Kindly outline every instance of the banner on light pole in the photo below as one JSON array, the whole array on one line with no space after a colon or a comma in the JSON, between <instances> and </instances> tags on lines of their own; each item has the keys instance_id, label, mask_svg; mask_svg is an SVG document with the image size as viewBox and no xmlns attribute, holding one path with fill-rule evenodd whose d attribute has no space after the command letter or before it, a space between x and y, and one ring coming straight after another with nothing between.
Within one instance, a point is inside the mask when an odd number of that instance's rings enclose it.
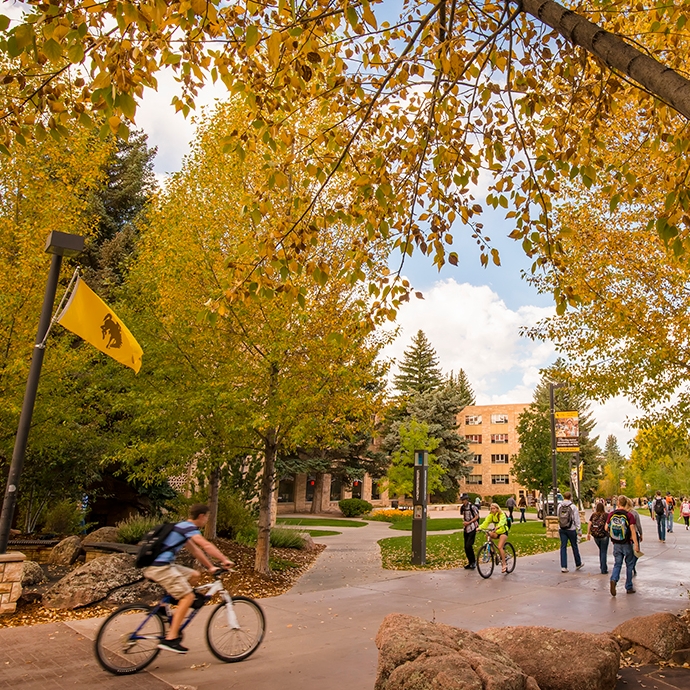
<instances>
[{"instance_id":1,"label":"banner on light pole","mask_svg":"<svg viewBox=\"0 0 690 690\"><path fill-rule=\"evenodd\" d=\"M579 420L577 411L554 412L556 447L557 452L579 452Z\"/></svg>"}]
</instances>

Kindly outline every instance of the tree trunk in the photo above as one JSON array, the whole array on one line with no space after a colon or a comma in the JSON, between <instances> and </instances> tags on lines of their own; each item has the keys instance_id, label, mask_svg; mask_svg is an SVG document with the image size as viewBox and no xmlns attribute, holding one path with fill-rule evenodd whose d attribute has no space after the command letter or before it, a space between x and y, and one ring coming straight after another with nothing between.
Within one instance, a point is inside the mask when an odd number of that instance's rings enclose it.
<instances>
[{"instance_id":1,"label":"tree trunk","mask_svg":"<svg viewBox=\"0 0 690 690\"><path fill-rule=\"evenodd\" d=\"M323 500L324 472L317 472L315 478L314 493L311 508L311 513L316 514L320 514L324 512Z\"/></svg>"},{"instance_id":2,"label":"tree trunk","mask_svg":"<svg viewBox=\"0 0 690 690\"><path fill-rule=\"evenodd\" d=\"M275 481L275 471L277 448L275 430L268 430L264 446L265 450L264 466L259 501L259 511L258 534L255 559L255 571L265 574L270 574L269 557L271 522L271 504Z\"/></svg>"},{"instance_id":3,"label":"tree trunk","mask_svg":"<svg viewBox=\"0 0 690 690\"><path fill-rule=\"evenodd\" d=\"M204 531L204 536L209 540L217 538L217 526L218 504L220 477L220 468L215 468L210 475L209 494L208 507L209 505L209 518Z\"/></svg>"},{"instance_id":4,"label":"tree trunk","mask_svg":"<svg viewBox=\"0 0 690 690\"><path fill-rule=\"evenodd\" d=\"M569 42L584 49L601 60L610 68L626 75L642 87L670 105L681 114L690 120L690 81L625 41L619 36L605 30L581 16L551 0L522 0L522 9L529 14L555 30Z\"/></svg>"}]
</instances>

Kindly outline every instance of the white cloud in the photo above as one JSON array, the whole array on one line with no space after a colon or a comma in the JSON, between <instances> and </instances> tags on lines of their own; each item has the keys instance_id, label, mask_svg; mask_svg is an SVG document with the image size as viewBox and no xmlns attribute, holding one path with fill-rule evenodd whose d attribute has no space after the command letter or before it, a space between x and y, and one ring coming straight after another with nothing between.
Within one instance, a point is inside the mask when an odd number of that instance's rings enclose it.
<instances>
[{"instance_id":1,"label":"white cloud","mask_svg":"<svg viewBox=\"0 0 690 690\"><path fill-rule=\"evenodd\" d=\"M419 328L423 330L437 352L444 371L464 369L477 395L478 403L498 402L510 395L510 402L528 402L539 377L538 371L555 359L552 344L531 341L519 336L519 329L551 314L554 309L527 305L515 310L509 309L501 298L488 286L475 286L450 279L438 282L424 294L424 300L413 299L401 308L397 320L401 330L399 337L387 349L385 355L399 359Z\"/></svg>"},{"instance_id":2,"label":"white cloud","mask_svg":"<svg viewBox=\"0 0 690 690\"><path fill-rule=\"evenodd\" d=\"M594 418L597 422L594 433L599 435L599 445L602 449L608 435L613 435L617 438L620 451L628 457L630 453L629 441L633 439L636 433L636 429L625 426L627 420L640 416L640 410L632 403L621 395L602 403L592 403L591 407Z\"/></svg>"}]
</instances>

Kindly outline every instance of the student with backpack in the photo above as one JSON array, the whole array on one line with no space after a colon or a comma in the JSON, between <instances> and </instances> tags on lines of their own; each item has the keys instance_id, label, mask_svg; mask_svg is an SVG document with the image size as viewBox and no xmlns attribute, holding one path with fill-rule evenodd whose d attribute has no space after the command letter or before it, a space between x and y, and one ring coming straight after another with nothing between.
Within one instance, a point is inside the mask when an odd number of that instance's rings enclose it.
<instances>
[{"instance_id":1,"label":"student with backpack","mask_svg":"<svg viewBox=\"0 0 690 690\"><path fill-rule=\"evenodd\" d=\"M192 586L196 584L200 576L198 571L174 563L177 553L184 547L203 565L210 571L218 570L206 555L215 558L225 567L230 567L233 563L211 543L204 538L200 531L208 521L209 507L202 504L191 505L188 519L173 525L165 524L148 534L137 558L137 567L146 566L143 571L144 576L161 586L178 601L172 620L165 639L158 644L159 649L184 654L189 650L182 645L179 630L187 612L194 602L195 597Z\"/></svg>"},{"instance_id":2,"label":"student with backpack","mask_svg":"<svg viewBox=\"0 0 690 690\"><path fill-rule=\"evenodd\" d=\"M667 508L667 523L666 528L668 533L673 533L673 527L674 511L676 502L674 497L672 496L670 492L667 492L666 498Z\"/></svg>"},{"instance_id":3,"label":"student with backpack","mask_svg":"<svg viewBox=\"0 0 690 690\"><path fill-rule=\"evenodd\" d=\"M661 491L657 491L653 503L654 518L656 518L659 541L665 543L666 530L667 502L661 495Z\"/></svg>"},{"instance_id":4,"label":"student with backpack","mask_svg":"<svg viewBox=\"0 0 690 690\"><path fill-rule=\"evenodd\" d=\"M479 508L474 504L470 503L468 494L463 493L460 498L461 502L460 511L463 520L464 549L468 562L463 568L470 570L476 568L476 559L473 547L475 541L479 519Z\"/></svg>"},{"instance_id":5,"label":"student with backpack","mask_svg":"<svg viewBox=\"0 0 690 690\"><path fill-rule=\"evenodd\" d=\"M607 515L603 501L598 501L595 508L590 518L587 539L588 540L593 538L599 550L600 562L600 570L601 574L608 574L607 557L609 542L609 536L606 527L607 519Z\"/></svg>"},{"instance_id":6,"label":"student with backpack","mask_svg":"<svg viewBox=\"0 0 690 690\"><path fill-rule=\"evenodd\" d=\"M578 544L578 537L581 532L581 526L579 512L576 506L571 501L572 496L570 492L563 493L564 499L558 507L559 533L561 545L560 550L561 571L565 573L568 572L567 561L567 547L569 542L571 545L575 562L576 570L580 570L584 565L581 559Z\"/></svg>"},{"instance_id":7,"label":"student with backpack","mask_svg":"<svg viewBox=\"0 0 690 690\"><path fill-rule=\"evenodd\" d=\"M687 531L689 529L690 517L690 497L686 496L682 498L681 511L681 516L683 517Z\"/></svg>"},{"instance_id":8,"label":"student with backpack","mask_svg":"<svg viewBox=\"0 0 690 690\"><path fill-rule=\"evenodd\" d=\"M624 560L626 567L626 578L625 587L627 593L635 593L633 582L633 571L635 563L635 552L639 552L639 543L637 535L635 516L627 510L631 505L630 499L621 495L618 499L618 508L609 514L606 525L609 536L613 546L614 563L610 583L610 591L612 596L616 597L616 589Z\"/></svg>"}]
</instances>

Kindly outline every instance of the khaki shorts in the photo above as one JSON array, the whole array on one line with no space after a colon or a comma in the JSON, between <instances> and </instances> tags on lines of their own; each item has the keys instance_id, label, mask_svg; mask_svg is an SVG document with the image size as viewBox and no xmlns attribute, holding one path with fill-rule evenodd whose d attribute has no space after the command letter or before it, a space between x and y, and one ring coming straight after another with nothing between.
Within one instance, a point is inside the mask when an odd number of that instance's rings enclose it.
<instances>
[{"instance_id":1,"label":"khaki shorts","mask_svg":"<svg viewBox=\"0 0 690 690\"><path fill-rule=\"evenodd\" d=\"M189 582L189 578L197 573L195 570L178 564L172 564L161 566L149 566L143 570L144 576L163 587L171 596L178 600L191 593L193 590Z\"/></svg>"}]
</instances>

